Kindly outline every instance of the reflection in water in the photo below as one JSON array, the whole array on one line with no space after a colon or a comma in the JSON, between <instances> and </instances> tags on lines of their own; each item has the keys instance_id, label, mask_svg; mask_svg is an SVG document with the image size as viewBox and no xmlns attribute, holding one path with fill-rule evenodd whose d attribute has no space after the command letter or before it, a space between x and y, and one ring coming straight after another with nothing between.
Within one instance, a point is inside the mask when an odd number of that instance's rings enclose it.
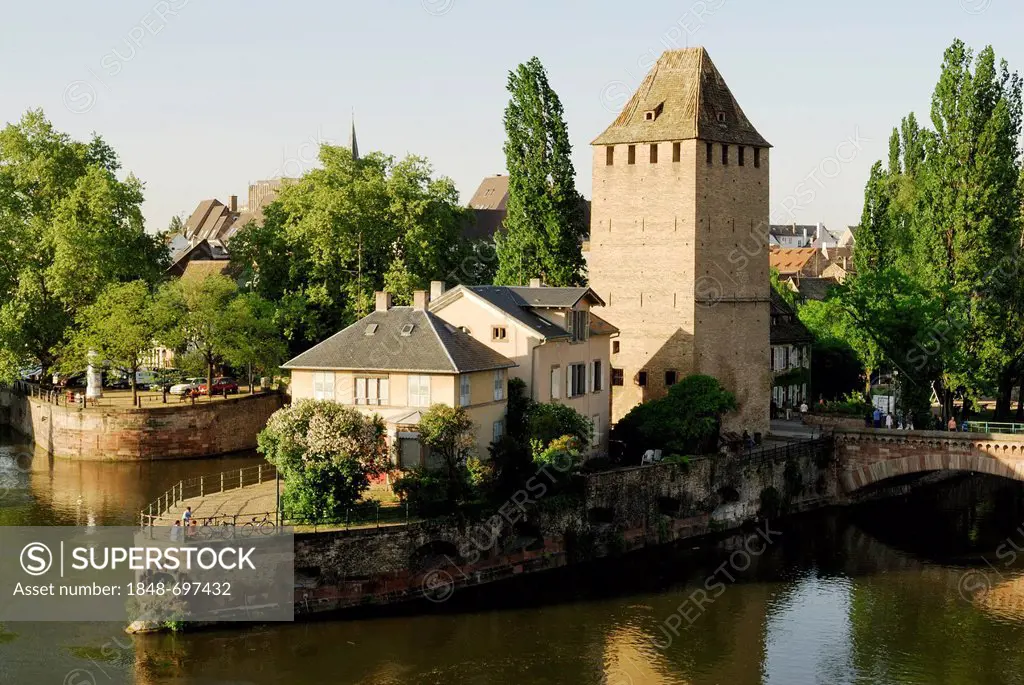
<instances>
[{"instance_id":1,"label":"reflection in water","mask_svg":"<svg viewBox=\"0 0 1024 685\"><path fill-rule=\"evenodd\" d=\"M0 683L61 683L73 671L78 682L195 685L248 682L256 685L453 683L488 684L603 683L609 685L815 684L922 683L992 684L1024 682L1024 563L1008 563L995 552L1011 537L1023 548L1024 499L1020 484L977 476L938 484L909 497L796 518L780 525L783 535L711 597L697 595L710 575L717 574L743 537L704 541L681 548L537 577L520 578L496 592L459 592L445 607L422 607L426 614L394 613L386 618L265 626L190 634L126 638L117 624L14 624L0 630ZM178 479L238 466L239 461L134 465L60 462L35 454L28 469L3 458L18 446L0 446L0 521L8 525L67 523L131 524L138 509ZM992 587L965 593L970 580L983 571Z\"/></svg>"}]
</instances>

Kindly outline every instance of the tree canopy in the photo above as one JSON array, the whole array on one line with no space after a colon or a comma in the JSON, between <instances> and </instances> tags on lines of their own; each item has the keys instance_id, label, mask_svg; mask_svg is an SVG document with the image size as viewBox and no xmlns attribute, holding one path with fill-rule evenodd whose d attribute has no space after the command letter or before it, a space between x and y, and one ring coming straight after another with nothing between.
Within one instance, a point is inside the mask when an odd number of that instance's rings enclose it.
<instances>
[{"instance_id":1,"label":"tree canopy","mask_svg":"<svg viewBox=\"0 0 1024 685\"><path fill-rule=\"evenodd\" d=\"M461 234L469 219L468 210L460 206L458 193L451 179L433 176L433 169L425 159L411 155L400 161L379 152L355 160L348 148L322 146L319 154L322 166L283 186L278 200L266 208L264 224L244 226L231 241L232 258L246 270L241 279L249 289L277 306L276 322L294 353L308 348L373 310L373 291L387 289L395 295L397 303L409 303L414 289L427 289L431 280L443 280L457 269L469 249Z\"/></svg>"},{"instance_id":2,"label":"tree canopy","mask_svg":"<svg viewBox=\"0 0 1024 685\"><path fill-rule=\"evenodd\" d=\"M137 402L136 374L143 365L147 352L152 349L161 332L155 309L155 301L149 285L142 280L129 283L108 285L94 303L81 309L76 319L76 326L62 355L63 368L69 372L77 371L91 363L100 366L110 366L128 376L133 394L133 403Z\"/></svg>"},{"instance_id":3,"label":"tree canopy","mask_svg":"<svg viewBox=\"0 0 1024 685\"><path fill-rule=\"evenodd\" d=\"M888 166L876 162L866 187L864 209L855 252L857 274L840 297L852 321L872 340L870 345L859 347L868 368L883 363L898 371L902 391L916 398L907 410L924 412L933 388L949 415L955 395L971 399L998 390L1000 415L1008 414L1011 388L1024 374L1024 295L1018 269L1022 232L1022 179L1019 143L1022 117L1021 80L988 46L976 55L958 39L945 52L941 73L932 98L930 129L921 126L912 114L903 119L891 136Z\"/></svg>"},{"instance_id":4,"label":"tree canopy","mask_svg":"<svg viewBox=\"0 0 1024 685\"><path fill-rule=\"evenodd\" d=\"M575 186L575 171L571 159L572 150L560 100L549 83L545 69L539 59L535 57L510 72L507 87L511 97L505 112L506 143L504 147L509 177L509 195L503 233L497 239L498 268L494 283L506 285L525 285L533 278L541 277L548 286L578 286L587 282L581 244L589 228L585 223L582 200Z\"/></svg>"},{"instance_id":5,"label":"tree canopy","mask_svg":"<svg viewBox=\"0 0 1024 685\"><path fill-rule=\"evenodd\" d=\"M27 112L17 124L8 124L0 133L0 379L15 379L21 367L37 364L46 376L59 360L59 352L78 313L97 298L108 284L142 280L151 284L161 277L169 255L161 237L145 233L141 211L143 184L131 174L119 179L120 163L114 150L97 134L88 142L76 141L56 130L39 109Z\"/></svg>"}]
</instances>

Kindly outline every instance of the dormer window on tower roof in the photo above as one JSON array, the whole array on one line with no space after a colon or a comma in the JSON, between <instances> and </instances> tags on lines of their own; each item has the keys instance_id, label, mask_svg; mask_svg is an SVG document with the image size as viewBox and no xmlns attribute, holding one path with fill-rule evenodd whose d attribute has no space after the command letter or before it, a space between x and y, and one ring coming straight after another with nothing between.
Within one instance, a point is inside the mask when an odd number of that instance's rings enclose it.
<instances>
[{"instance_id":1,"label":"dormer window on tower roof","mask_svg":"<svg viewBox=\"0 0 1024 685\"><path fill-rule=\"evenodd\" d=\"M664 103L662 102L657 105L654 109L648 110L645 113L645 121L653 121L657 119L661 114L664 108Z\"/></svg>"}]
</instances>

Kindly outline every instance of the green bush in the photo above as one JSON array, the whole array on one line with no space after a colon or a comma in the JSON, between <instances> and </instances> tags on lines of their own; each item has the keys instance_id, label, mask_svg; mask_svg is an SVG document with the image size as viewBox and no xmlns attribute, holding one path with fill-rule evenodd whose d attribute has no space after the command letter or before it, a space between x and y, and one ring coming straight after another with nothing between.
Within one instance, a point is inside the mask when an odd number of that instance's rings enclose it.
<instances>
[{"instance_id":1,"label":"green bush","mask_svg":"<svg viewBox=\"0 0 1024 685\"><path fill-rule=\"evenodd\" d=\"M844 399L826 402L822 405L818 405L815 409L815 413L862 418L873 411L873 405L865 400L863 394L859 393L850 393Z\"/></svg>"},{"instance_id":2,"label":"green bush","mask_svg":"<svg viewBox=\"0 0 1024 685\"><path fill-rule=\"evenodd\" d=\"M428 518L446 515L456 511L457 502L448 479L443 472L419 468L403 472L401 476L393 485L393 491L401 501L408 503L410 510L419 517Z\"/></svg>"},{"instance_id":3,"label":"green bush","mask_svg":"<svg viewBox=\"0 0 1024 685\"><path fill-rule=\"evenodd\" d=\"M322 521L337 520L344 517L345 509L353 505L369 486L369 476L382 473L390 466L390 454L386 439L386 429L380 417L368 417L357 410L327 401L303 400L276 412L270 418L264 430L258 436L258 450L269 462L277 467L283 481L282 503L287 516L302 519Z\"/></svg>"},{"instance_id":4,"label":"green bush","mask_svg":"<svg viewBox=\"0 0 1024 685\"><path fill-rule=\"evenodd\" d=\"M735 396L721 386L717 379L702 375L691 375L670 388L665 397L643 403L633 408L616 426L615 437L625 443L627 452L635 458L648 449L658 449L677 454L705 454L717 451L721 417L737 407Z\"/></svg>"}]
</instances>

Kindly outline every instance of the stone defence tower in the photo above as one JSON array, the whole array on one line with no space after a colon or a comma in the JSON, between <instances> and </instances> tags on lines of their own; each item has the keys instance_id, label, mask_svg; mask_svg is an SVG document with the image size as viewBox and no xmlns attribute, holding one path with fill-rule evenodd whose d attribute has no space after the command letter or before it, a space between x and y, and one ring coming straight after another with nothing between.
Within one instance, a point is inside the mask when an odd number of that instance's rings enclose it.
<instances>
[{"instance_id":1,"label":"stone defence tower","mask_svg":"<svg viewBox=\"0 0 1024 685\"><path fill-rule=\"evenodd\" d=\"M671 384L694 372L714 376L736 395L740 410L726 418L727 430L768 431L771 388L769 365L769 143L753 128L703 47L664 53L614 122L593 141L593 195L589 269L591 285L608 304L596 312L622 331L612 350L612 421L617 421L639 402L663 396Z\"/></svg>"}]
</instances>

